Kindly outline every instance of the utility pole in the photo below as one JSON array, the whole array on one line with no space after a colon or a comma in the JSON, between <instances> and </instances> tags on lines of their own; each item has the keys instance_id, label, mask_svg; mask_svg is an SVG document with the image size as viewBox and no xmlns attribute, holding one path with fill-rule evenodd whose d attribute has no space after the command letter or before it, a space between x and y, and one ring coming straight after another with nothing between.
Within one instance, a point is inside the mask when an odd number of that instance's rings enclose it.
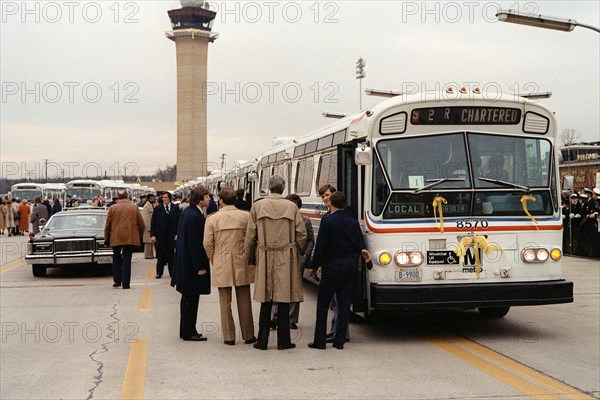
<instances>
[{"instance_id":1,"label":"utility pole","mask_svg":"<svg viewBox=\"0 0 600 400\"><path fill-rule=\"evenodd\" d=\"M359 81L359 110L362 110L362 79L366 77L366 72L364 69L366 66L366 62L360 57L356 63L356 77Z\"/></svg>"},{"instance_id":2,"label":"utility pole","mask_svg":"<svg viewBox=\"0 0 600 400\"><path fill-rule=\"evenodd\" d=\"M46 159L43 159L43 160L45 164L45 178L47 184L48 181L48 161L50 160Z\"/></svg>"},{"instance_id":3,"label":"utility pole","mask_svg":"<svg viewBox=\"0 0 600 400\"><path fill-rule=\"evenodd\" d=\"M224 170L225 166L225 158L226 154L224 152L221 156L221 165L220 169L223 170Z\"/></svg>"}]
</instances>

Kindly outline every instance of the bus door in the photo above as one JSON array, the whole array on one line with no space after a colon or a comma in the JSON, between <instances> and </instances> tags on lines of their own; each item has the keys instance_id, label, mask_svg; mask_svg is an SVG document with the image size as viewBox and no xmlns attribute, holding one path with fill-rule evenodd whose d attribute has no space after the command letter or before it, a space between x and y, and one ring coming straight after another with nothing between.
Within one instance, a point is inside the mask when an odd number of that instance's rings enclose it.
<instances>
[{"instance_id":1,"label":"bus door","mask_svg":"<svg viewBox=\"0 0 600 400\"><path fill-rule=\"evenodd\" d=\"M354 152L357 145L356 141L350 144L342 144L338 146L337 153L338 160L337 161L338 168L337 173L337 179L338 189L346 195L347 205L352 209L355 219L362 215L362 202L360 201L364 189L364 170L363 172L359 181L359 169L354 160ZM352 312L364 312L368 311L366 268L363 258L361 256L358 261L357 272L353 287ZM363 171L364 167L360 167Z\"/></svg>"}]
</instances>

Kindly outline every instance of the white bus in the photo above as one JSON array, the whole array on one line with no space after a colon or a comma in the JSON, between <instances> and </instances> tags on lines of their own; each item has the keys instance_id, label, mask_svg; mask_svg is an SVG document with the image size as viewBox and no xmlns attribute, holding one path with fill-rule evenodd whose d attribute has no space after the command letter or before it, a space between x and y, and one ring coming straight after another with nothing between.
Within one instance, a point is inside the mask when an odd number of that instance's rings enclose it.
<instances>
[{"instance_id":1,"label":"white bus","mask_svg":"<svg viewBox=\"0 0 600 400\"><path fill-rule=\"evenodd\" d=\"M33 203L35 197L39 196L43 198L44 194L44 184L38 183L19 183L11 186L11 196L13 201L18 200L27 200Z\"/></svg>"},{"instance_id":2,"label":"white bus","mask_svg":"<svg viewBox=\"0 0 600 400\"><path fill-rule=\"evenodd\" d=\"M66 183L65 200L67 195L71 196L72 200L77 201L78 205L91 204L93 199L104 193L104 188L102 184L98 181L92 180L73 180ZM63 204L67 204L64 201Z\"/></svg>"},{"instance_id":3,"label":"white bus","mask_svg":"<svg viewBox=\"0 0 600 400\"><path fill-rule=\"evenodd\" d=\"M43 194L43 198L48 199L51 203L55 198L62 202L63 201L66 189L66 185L63 183L44 183L42 190Z\"/></svg>"},{"instance_id":4,"label":"white bus","mask_svg":"<svg viewBox=\"0 0 600 400\"><path fill-rule=\"evenodd\" d=\"M111 202L113 198L117 198L119 190L126 190L130 198L133 198L133 191L129 184L126 183L122 180L101 180L100 183L103 188L103 196L107 202Z\"/></svg>"},{"instance_id":5,"label":"white bus","mask_svg":"<svg viewBox=\"0 0 600 400\"><path fill-rule=\"evenodd\" d=\"M353 294L353 311L369 314L379 310L455 308L478 308L483 316L502 317L514 306L573 302L573 285L561 276L562 228L558 173L556 121L552 112L534 101L514 96L493 96L492 100L478 90L469 92L463 88L440 93L433 99L431 94L393 97L357 114L344 118L321 130L279 146L260 156L255 198L267 195L269 177L276 173L287 178L286 193L297 193L303 200L302 214L311 217L317 233L321 216L326 212L317 190L324 184L331 184L346 194L347 200L361 226L374 262L373 270L367 270L363 262L357 260L357 280Z\"/></svg>"}]
</instances>

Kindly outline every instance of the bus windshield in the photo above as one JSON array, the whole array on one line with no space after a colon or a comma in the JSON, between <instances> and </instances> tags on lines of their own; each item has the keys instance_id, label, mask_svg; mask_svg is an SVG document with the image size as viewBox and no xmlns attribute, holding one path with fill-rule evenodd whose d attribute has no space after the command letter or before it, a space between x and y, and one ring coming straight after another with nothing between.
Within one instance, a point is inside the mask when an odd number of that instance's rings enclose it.
<instances>
[{"instance_id":1,"label":"bus windshield","mask_svg":"<svg viewBox=\"0 0 600 400\"><path fill-rule=\"evenodd\" d=\"M378 156L374 163L374 183L372 203L372 210L375 215L383 214L383 218L413 218L432 217L434 213L433 199L442 195L448 203L443 206L444 216L523 215L521 198L525 193L537 199L529 204L529 211L534 215L551 215L554 209L550 189L552 162L550 142L544 139L462 132L447 134L417 137L386 139L378 142L376 146Z\"/></svg>"},{"instance_id":2,"label":"bus windshield","mask_svg":"<svg viewBox=\"0 0 600 400\"><path fill-rule=\"evenodd\" d=\"M74 199L91 199L98 196L98 195L102 194L101 190L96 188L70 188L66 190L66 194L71 196Z\"/></svg>"},{"instance_id":3,"label":"bus windshield","mask_svg":"<svg viewBox=\"0 0 600 400\"><path fill-rule=\"evenodd\" d=\"M23 199L32 201L38 196L42 197L42 192L41 190L29 189L16 189L11 192L11 195L13 199L23 200Z\"/></svg>"}]
</instances>

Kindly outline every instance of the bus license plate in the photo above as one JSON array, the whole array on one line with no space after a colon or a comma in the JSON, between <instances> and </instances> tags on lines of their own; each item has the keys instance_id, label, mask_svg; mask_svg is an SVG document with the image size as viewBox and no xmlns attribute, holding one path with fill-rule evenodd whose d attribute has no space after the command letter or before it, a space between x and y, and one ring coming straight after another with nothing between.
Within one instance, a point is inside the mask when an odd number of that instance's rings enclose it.
<instances>
[{"instance_id":1,"label":"bus license plate","mask_svg":"<svg viewBox=\"0 0 600 400\"><path fill-rule=\"evenodd\" d=\"M405 269L403 270L395 271L396 275L395 277L396 281L419 281L422 279L421 272L419 269Z\"/></svg>"}]
</instances>

